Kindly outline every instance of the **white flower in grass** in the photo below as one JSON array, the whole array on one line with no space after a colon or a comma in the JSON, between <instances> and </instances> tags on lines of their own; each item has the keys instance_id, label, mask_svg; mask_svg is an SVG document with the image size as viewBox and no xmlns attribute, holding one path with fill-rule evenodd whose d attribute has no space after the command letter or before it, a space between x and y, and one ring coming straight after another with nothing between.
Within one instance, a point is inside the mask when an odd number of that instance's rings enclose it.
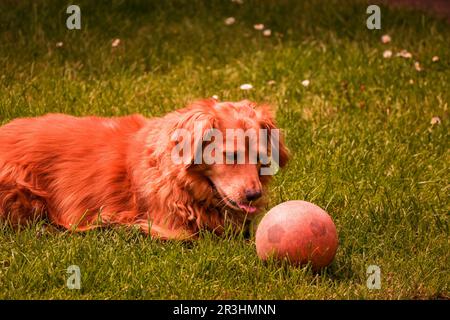
<instances>
[{"instance_id":1,"label":"white flower in grass","mask_svg":"<svg viewBox=\"0 0 450 320\"><path fill-rule=\"evenodd\" d=\"M63 42L57 42L56 45L56 47L61 48L59 47L63 47Z\"/></svg>"},{"instance_id":2,"label":"white flower in grass","mask_svg":"<svg viewBox=\"0 0 450 320\"><path fill-rule=\"evenodd\" d=\"M259 30L260 31L264 29L264 24L256 24L253 26L255 30Z\"/></svg>"},{"instance_id":3,"label":"white flower in grass","mask_svg":"<svg viewBox=\"0 0 450 320\"><path fill-rule=\"evenodd\" d=\"M250 84L242 84L240 87L241 90L250 90L254 87Z\"/></svg>"},{"instance_id":4,"label":"white flower in grass","mask_svg":"<svg viewBox=\"0 0 450 320\"><path fill-rule=\"evenodd\" d=\"M218 101L219 99L218 95L213 95L212 97L213 99Z\"/></svg>"},{"instance_id":5,"label":"white flower in grass","mask_svg":"<svg viewBox=\"0 0 450 320\"><path fill-rule=\"evenodd\" d=\"M233 25L236 21L237 20L233 17L229 17L225 19L224 22L226 25Z\"/></svg>"},{"instance_id":6,"label":"white flower in grass","mask_svg":"<svg viewBox=\"0 0 450 320\"><path fill-rule=\"evenodd\" d=\"M391 42L391 38L390 36L386 34L387 35L383 35L381 38L382 43L386 44L387 43Z\"/></svg>"},{"instance_id":7,"label":"white flower in grass","mask_svg":"<svg viewBox=\"0 0 450 320\"><path fill-rule=\"evenodd\" d=\"M383 57L386 58L391 58L392 56L392 51L390 50L385 50L383 53Z\"/></svg>"},{"instance_id":8,"label":"white flower in grass","mask_svg":"<svg viewBox=\"0 0 450 320\"><path fill-rule=\"evenodd\" d=\"M419 72L423 70L419 62L417 60L414 64L414 66L416 70L417 71Z\"/></svg>"},{"instance_id":9,"label":"white flower in grass","mask_svg":"<svg viewBox=\"0 0 450 320\"><path fill-rule=\"evenodd\" d=\"M263 35L267 37L270 37L272 32L271 31L270 29L267 29L263 31Z\"/></svg>"},{"instance_id":10,"label":"white flower in grass","mask_svg":"<svg viewBox=\"0 0 450 320\"><path fill-rule=\"evenodd\" d=\"M439 61L439 57L437 56L433 56L432 59L433 62L435 62Z\"/></svg>"},{"instance_id":11,"label":"white flower in grass","mask_svg":"<svg viewBox=\"0 0 450 320\"><path fill-rule=\"evenodd\" d=\"M310 81L306 79L305 81L304 79L301 83L304 87L308 87L310 85Z\"/></svg>"},{"instance_id":12,"label":"white flower in grass","mask_svg":"<svg viewBox=\"0 0 450 320\"><path fill-rule=\"evenodd\" d=\"M272 86L276 84L276 81L274 80L270 80L266 83L271 86Z\"/></svg>"},{"instance_id":13,"label":"white flower in grass","mask_svg":"<svg viewBox=\"0 0 450 320\"><path fill-rule=\"evenodd\" d=\"M117 38L113 40L111 46L114 47L118 47L120 45L121 41L121 40Z\"/></svg>"},{"instance_id":14,"label":"white flower in grass","mask_svg":"<svg viewBox=\"0 0 450 320\"><path fill-rule=\"evenodd\" d=\"M439 117L435 116L433 117L432 118L430 122L432 126L433 125L439 124L441 123L441 119Z\"/></svg>"},{"instance_id":15,"label":"white flower in grass","mask_svg":"<svg viewBox=\"0 0 450 320\"><path fill-rule=\"evenodd\" d=\"M399 56L407 59L412 58L412 54L406 50L401 50L400 52L395 55L398 56Z\"/></svg>"}]
</instances>

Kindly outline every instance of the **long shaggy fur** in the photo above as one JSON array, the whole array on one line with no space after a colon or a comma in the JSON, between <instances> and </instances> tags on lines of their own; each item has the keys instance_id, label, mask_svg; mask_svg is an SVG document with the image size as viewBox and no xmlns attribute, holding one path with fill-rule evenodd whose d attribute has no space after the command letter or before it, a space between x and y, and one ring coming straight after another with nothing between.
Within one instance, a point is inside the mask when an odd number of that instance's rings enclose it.
<instances>
[{"instance_id":1,"label":"long shaggy fur","mask_svg":"<svg viewBox=\"0 0 450 320\"><path fill-rule=\"evenodd\" d=\"M179 239L191 237L203 228L220 233L223 229L225 217L240 226L246 215L224 205L207 175L215 171L211 167L174 164L170 157L174 142L169 139L176 128L184 128L192 131L195 121L201 121L208 127L214 127L217 122L224 122L224 111L233 111L236 117L247 117L259 122L262 127L275 128L275 124L267 108L260 108L249 102L223 104L217 109L215 100L203 100L160 118L145 118L140 115L115 118L85 117L80 118L61 114L51 114L36 118L16 119L0 128L0 217L20 225L32 219L45 216L53 223L71 230L80 231L108 225L137 225L146 233L166 239L172 238ZM287 150L281 144L280 157L280 167L287 161ZM260 176L263 188L269 180Z\"/></svg>"}]
</instances>

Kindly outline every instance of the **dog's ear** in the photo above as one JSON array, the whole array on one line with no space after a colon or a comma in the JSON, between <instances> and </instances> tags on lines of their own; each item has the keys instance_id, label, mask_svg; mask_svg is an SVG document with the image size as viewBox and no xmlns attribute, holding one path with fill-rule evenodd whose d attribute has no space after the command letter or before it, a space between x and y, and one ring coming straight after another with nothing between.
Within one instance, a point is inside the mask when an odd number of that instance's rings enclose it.
<instances>
[{"instance_id":1,"label":"dog's ear","mask_svg":"<svg viewBox=\"0 0 450 320\"><path fill-rule=\"evenodd\" d=\"M256 106L255 109L256 115L262 129L267 129L269 136L267 141L271 141L272 134L272 130L279 130L277 126L272 112L270 106L266 105ZM279 157L277 165L282 168L286 165L290 157L290 153L285 144L283 135L279 131L278 139L274 139L275 145L271 145L271 154L275 154L273 153L278 151Z\"/></svg>"},{"instance_id":2,"label":"dog's ear","mask_svg":"<svg viewBox=\"0 0 450 320\"><path fill-rule=\"evenodd\" d=\"M213 108L215 101L211 99L207 100L203 100L195 102L183 110L181 111L179 120L174 129L183 134L183 148L182 152L183 162L186 166L188 168L194 165L203 163L203 149L205 138L210 130L214 129L214 126L216 117Z\"/></svg>"}]
</instances>

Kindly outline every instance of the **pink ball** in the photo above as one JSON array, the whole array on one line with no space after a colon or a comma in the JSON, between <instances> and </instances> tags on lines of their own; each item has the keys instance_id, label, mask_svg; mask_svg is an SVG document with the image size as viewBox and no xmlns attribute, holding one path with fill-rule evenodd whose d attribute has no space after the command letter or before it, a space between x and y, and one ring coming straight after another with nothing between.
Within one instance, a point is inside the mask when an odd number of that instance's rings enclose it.
<instances>
[{"instance_id":1,"label":"pink ball","mask_svg":"<svg viewBox=\"0 0 450 320\"><path fill-rule=\"evenodd\" d=\"M304 201L287 201L272 208L263 218L258 226L256 234L256 247L258 256L263 260L267 260L271 256L276 259L281 259L288 258L289 261L297 265L303 265L310 262L315 271L329 265L333 260L337 250L338 244L338 238L336 228L331 218L326 211L311 203Z\"/></svg>"}]
</instances>

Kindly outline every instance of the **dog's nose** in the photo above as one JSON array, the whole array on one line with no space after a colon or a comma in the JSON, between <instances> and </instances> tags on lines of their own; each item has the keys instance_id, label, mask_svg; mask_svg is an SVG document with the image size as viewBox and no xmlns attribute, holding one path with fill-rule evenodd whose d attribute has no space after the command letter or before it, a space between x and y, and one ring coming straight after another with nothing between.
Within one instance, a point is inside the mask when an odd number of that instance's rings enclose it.
<instances>
[{"instance_id":1,"label":"dog's nose","mask_svg":"<svg viewBox=\"0 0 450 320\"><path fill-rule=\"evenodd\" d=\"M262 194L261 190L246 190L245 194L246 196L247 201L254 201L258 199L262 196Z\"/></svg>"}]
</instances>

